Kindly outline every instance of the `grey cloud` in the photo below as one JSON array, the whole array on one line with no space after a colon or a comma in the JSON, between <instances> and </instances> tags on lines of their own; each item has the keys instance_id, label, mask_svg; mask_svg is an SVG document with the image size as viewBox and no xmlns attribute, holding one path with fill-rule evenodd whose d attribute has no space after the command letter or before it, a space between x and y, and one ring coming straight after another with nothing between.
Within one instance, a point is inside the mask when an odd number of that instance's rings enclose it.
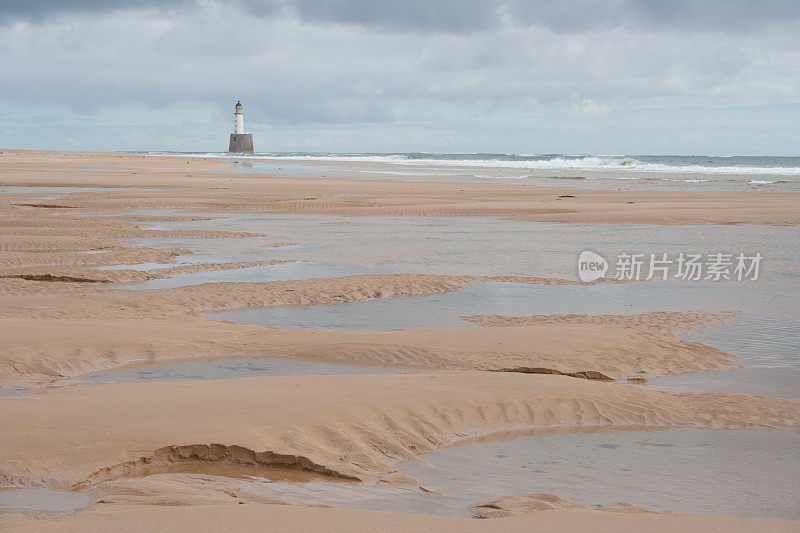
<instances>
[{"instance_id":1,"label":"grey cloud","mask_svg":"<svg viewBox=\"0 0 800 533\"><path fill-rule=\"evenodd\" d=\"M303 20L314 22L331 22L376 27L385 29L422 31L441 30L456 32L467 32L492 27L498 24L498 3L494 1L478 0L461 0L456 2L423 0L407 0L403 1L383 0L354 0L350 1L332 0L300 0L291 4L289 10L295 12Z\"/></svg>"},{"instance_id":2,"label":"grey cloud","mask_svg":"<svg viewBox=\"0 0 800 533\"><path fill-rule=\"evenodd\" d=\"M800 18L800 4L795 0L764 0L757 2L749 0L611 0L607 2L598 2L594 0L572 0L568 2L533 2L525 0L508 0L504 5L515 22L522 25L538 24L558 32L572 32L596 29L607 29L628 26L644 26L650 28L669 28L681 31L740 31L755 28L769 22L786 22Z\"/></svg>"},{"instance_id":3,"label":"grey cloud","mask_svg":"<svg viewBox=\"0 0 800 533\"><path fill-rule=\"evenodd\" d=\"M0 5L0 22L7 22L24 21L37 22L58 17L64 15L93 15L126 10L134 10L153 7L164 6L165 3L158 0L82 0L78 1L68 0L1 0ZM170 3L170 7L179 7L187 5L191 0Z\"/></svg>"},{"instance_id":4,"label":"grey cloud","mask_svg":"<svg viewBox=\"0 0 800 533\"><path fill-rule=\"evenodd\" d=\"M492 29L504 24L523 26L541 26L560 33L637 26L656 28L669 28L681 31L746 31L771 23L790 23L800 21L800 4L795 0L654 0L610 0L604 3L593 0L406 0L402 2L394 0L223 0L215 4L223 15L226 10L239 10L258 18L292 17L309 23L354 25L381 30L397 31L463 33ZM52 0L3 0L0 12L0 22L23 20L37 21L69 14L99 14L118 11L152 8L176 14L191 13L204 9L204 3L197 0L174 0L170 2L155 0L92 0L74 1Z\"/></svg>"},{"instance_id":5,"label":"grey cloud","mask_svg":"<svg viewBox=\"0 0 800 533\"><path fill-rule=\"evenodd\" d=\"M497 0L462 0L457 2L421 0L391 1L375 0L224 0L217 3L223 16L227 10L240 10L258 18L293 17L312 23L334 23L388 29L420 31L443 31L464 32L488 27L497 24ZM181 9L190 14L203 9L203 3L198 0L180 0L169 2L158 0L92 0L74 1L52 0L1 0L0 21L10 22L23 20L36 22L65 15L81 15L104 14L127 10L154 8L179 15Z\"/></svg>"}]
</instances>

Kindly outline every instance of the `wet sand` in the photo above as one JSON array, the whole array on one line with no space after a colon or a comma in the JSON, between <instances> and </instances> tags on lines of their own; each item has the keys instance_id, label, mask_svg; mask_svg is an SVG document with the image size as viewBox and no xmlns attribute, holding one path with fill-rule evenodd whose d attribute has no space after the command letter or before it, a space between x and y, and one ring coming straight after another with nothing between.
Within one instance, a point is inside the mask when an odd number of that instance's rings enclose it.
<instances>
[{"instance_id":1,"label":"wet sand","mask_svg":"<svg viewBox=\"0 0 800 533\"><path fill-rule=\"evenodd\" d=\"M601 222L663 224L691 223L797 225L800 221L796 207L800 198L800 192L742 191L643 191L583 190L576 194L574 189L471 183L404 182L336 179L275 177L270 175L225 172L227 164L211 159L112 154L28 152L7 152L2 153L0 180L4 185L65 186L107 186L170 189L158 191L91 193L87 198L61 198L58 203L42 202L18 208L92 208L103 211L126 208L188 208L215 211L279 210L292 213L453 216L474 215L501 216L515 219L557 222Z\"/></svg>"},{"instance_id":2,"label":"wet sand","mask_svg":"<svg viewBox=\"0 0 800 533\"><path fill-rule=\"evenodd\" d=\"M612 513L593 510L557 510L496 520L452 519L422 515L262 504L258 505L207 505L149 508L139 505L111 506L96 506L83 512L48 522L6 521L3 526L8 531L82 531L112 528L116 531L138 532L145 528L188 532L202 530L212 524L234 525L241 531L296 531L322 530L343 533L380 531L393 532L434 530L444 532L514 532L522 530L538 533L550 533L590 529L599 533L634 532L646 531L670 533L676 531L698 530L710 533L728 533L732 530L755 531L796 532L797 522L792 520L691 515L636 513Z\"/></svg>"},{"instance_id":3,"label":"wet sand","mask_svg":"<svg viewBox=\"0 0 800 533\"><path fill-rule=\"evenodd\" d=\"M731 319L736 309L720 313L655 312L636 315L586 314L533 316L472 315L464 325L388 329L284 328L213 320L212 312L339 304L448 293L478 284L503 282L583 287L574 281L531 271L527 276L418 273L371 273L329 278L199 284L133 291L107 287L197 273L280 265L291 261L287 235L213 229L214 216L270 211L317 215L490 216L543 222L797 225L800 193L757 191L580 191L562 199L565 189L478 183L413 183L231 173L220 161L120 154L5 152L0 155L0 186L14 187L0 192L0 307L0 388L37 394L0 397L0 481L4 485L80 491L89 494L141 494L136 507L116 499L61 518L4 520L3 528L130 528L141 519L163 526L180 514L184 528L210 523L208 515L248 528L268 520L301 530L338 520L350 531L416 527L460 530L576 527L589 524L600 530L667 530L688 526L706 529L796 529L797 522L589 510L579 507L500 518L490 522L270 504L265 500L247 500L252 505L215 507L220 501L239 504L236 497L189 482L177 487L154 473L189 472L203 464L232 477L242 465L290 469L334 478L399 486L414 480L396 469L400 460L424 460L424 454L462 440L518 430L709 428L799 431L800 403L776 398L719 394L676 394L605 381L738 367L734 354L680 337L685 331ZM256 357L395 367L414 372L311 375L260 375L230 380L226 375L121 383L65 382L96 371L159 363ZM251 240L270 250L268 258L232 261L180 262L193 252L191 240ZM157 228L157 223L210 220L213 226L200 229ZM180 245L163 247L147 244L160 238ZM161 516L165 501L178 506ZM23 187L70 187L61 191Z\"/></svg>"}]
</instances>

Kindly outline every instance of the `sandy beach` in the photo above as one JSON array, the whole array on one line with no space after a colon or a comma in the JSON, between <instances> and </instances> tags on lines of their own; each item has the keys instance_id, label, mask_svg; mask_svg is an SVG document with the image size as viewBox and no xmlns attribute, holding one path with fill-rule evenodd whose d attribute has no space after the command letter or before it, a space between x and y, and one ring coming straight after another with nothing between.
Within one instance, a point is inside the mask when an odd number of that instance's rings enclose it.
<instances>
[{"instance_id":1,"label":"sandy beach","mask_svg":"<svg viewBox=\"0 0 800 533\"><path fill-rule=\"evenodd\" d=\"M525 259L525 268L470 268L472 258L494 265L477 234L456 226L441 268L425 258L422 234L401 225L412 219L435 228L480 216L499 226L522 223L529 233L586 232L635 231L658 252L663 227L673 228L678 241L686 231L704 231L712 238L733 227L767 232L788 249L797 244L800 192L764 190L625 190L515 185L507 183L412 181L247 172L222 159L141 154L2 150L0 160L0 527L9 530L138 530L142 527L192 531L201 526L297 531L324 528L331 531L567 531L590 527L598 531L797 531L797 506L779 515L745 511L736 516L664 506L653 510L637 505L635 493L620 506L606 507L565 494L489 493L452 516L357 505L322 498L317 501L292 496L308 482L340 490L436 497L438 489L403 471L402 462L428 464L428 455L460 443L490 441L508 432L530 435L702 430L720 436L739 429L795 437L800 429L800 401L737 391L676 393L647 386L648 378L757 367L759 346L737 345L736 327L772 314L747 308L751 293L727 284L719 300L696 296L709 306L677 305L672 281L619 281L605 277L583 284L561 267ZM342 373L259 375L116 381L114 372L134 370L155 375L175 365L248 359L341 365ZM75 505L40 505L34 491L27 505L3 504L4 494L27 489L52 490L85 498ZM385 246L408 258L407 264L381 256L383 249L359 240L374 220L397 225L402 245L387 234ZM280 481L291 490L263 493L246 484L253 478ZM792 267L773 259L779 288L792 286ZM352 313L354 326L325 321L320 309ZM358 326L359 316L383 316L387 327ZM393 326L392 318L420 313L414 327ZM691 337L697 332L728 332L709 342ZM311 222L303 234L284 230L299 224L291 215ZM614 294L633 295L642 302L617 305ZM464 291L472 291L473 307L459 313ZM779 332L768 347L786 355ZM626 247L625 236L599 245ZM735 238L720 238L721 246L737 246ZM92 381L97 372L110 377L106 382ZM366 368L348 374L347 364ZM778 332L785 322L768 323Z\"/></svg>"},{"instance_id":2,"label":"sandy beach","mask_svg":"<svg viewBox=\"0 0 800 533\"><path fill-rule=\"evenodd\" d=\"M408 182L338 178L321 180L307 177L290 178L243 172L223 172L229 165L217 159L160 157L151 155L71 154L6 151L2 154L5 185L109 187L108 176L113 176L113 187L129 187L136 191L123 190L95 197L76 198L69 204L52 203L48 200L32 205L16 205L22 209L58 209L91 208L101 213L121 209L191 208L200 212L217 212L277 209L283 212L313 214L431 216L455 216L478 215L546 222L679 224L683 223L797 225L800 221L795 209L800 191L624 191L583 189L578 195L573 188L515 186L506 184L476 183ZM102 173L97 167L114 169Z\"/></svg>"}]
</instances>

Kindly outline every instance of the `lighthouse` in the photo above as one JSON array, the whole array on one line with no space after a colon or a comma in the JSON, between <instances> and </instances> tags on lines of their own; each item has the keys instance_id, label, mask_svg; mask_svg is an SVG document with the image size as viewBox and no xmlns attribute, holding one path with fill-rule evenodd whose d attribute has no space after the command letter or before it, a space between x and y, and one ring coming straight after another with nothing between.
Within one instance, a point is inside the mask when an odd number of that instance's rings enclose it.
<instances>
[{"instance_id":1,"label":"lighthouse","mask_svg":"<svg viewBox=\"0 0 800 533\"><path fill-rule=\"evenodd\" d=\"M244 134L243 119L243 111L242 106L240 101L238 101L235 107L235 111L234 115L235 117L234 132L236 134Z\"/></svg>"},{"instance_id":2,"label":"lighthouse","mask_svg":"<svg viewBox=\"0 0 800 533\"><path fill-rule=\"evenodd\" d=\"M234 132L230 135L229 152L234 153L254 153L253 145L252 134L244 133L243 116L243 110L241 102L239 101L235 104L234 119Z\"/></svg>"}]
</instances>

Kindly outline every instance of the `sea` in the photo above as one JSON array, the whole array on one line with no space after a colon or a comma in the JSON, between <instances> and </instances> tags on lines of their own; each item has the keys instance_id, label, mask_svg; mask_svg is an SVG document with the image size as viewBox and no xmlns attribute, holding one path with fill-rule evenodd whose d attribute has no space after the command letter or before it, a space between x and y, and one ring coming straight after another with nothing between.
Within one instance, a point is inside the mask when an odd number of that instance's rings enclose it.
<instances>
[{"instance_id":1,"label":"sea","mask_svg":"<svg viewBox=\"0 0 800 533\"><path fill-rule=\"evenodd\" d=\"M334 153L312 152L269 152L250 154L231 154L223 152L148 152L155 155L173 155L222 159L229 162L234 170L297 175L375 179L379 178L409 180L454 181L499 181L531 185L548 185L646 189L658 188L749 189L800 190L800 157L776 156L640 155L534 154L476 153Z\"/></svg>"}]
</instances>

